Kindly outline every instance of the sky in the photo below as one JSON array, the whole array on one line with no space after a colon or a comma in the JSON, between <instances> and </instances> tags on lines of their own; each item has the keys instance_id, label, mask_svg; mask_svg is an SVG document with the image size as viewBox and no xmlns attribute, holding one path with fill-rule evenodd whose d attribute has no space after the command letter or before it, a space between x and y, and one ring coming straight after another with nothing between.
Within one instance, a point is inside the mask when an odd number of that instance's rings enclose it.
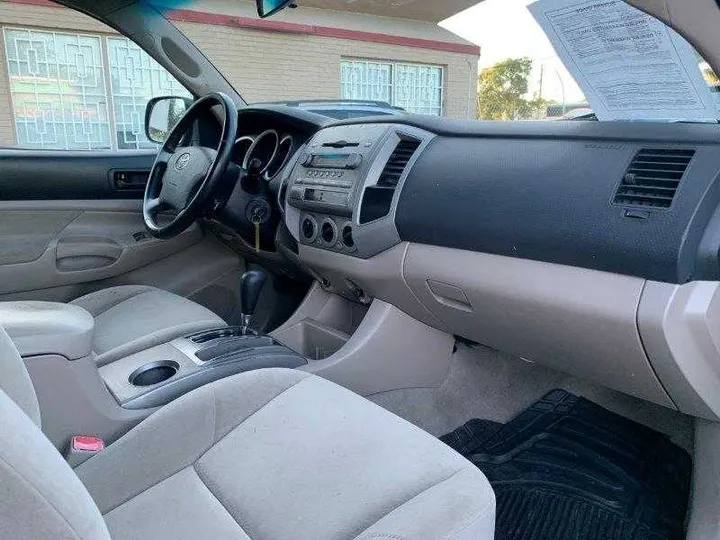
<instances>
[{"instance_id":1,"label":"sky","mask_svg":"<svg viewBox=\"0 0 720 540\"><path fill-rule=\"evenodd\" d=\"M534 68L531 78L531 93L539 93L542 70L542 98L563 102L563 95L567 104L575 103L583 100L582 92L557 57L552 46L542 30L526 7L535 0L484 0L479 4L444 21L440 25L469 41L481 46L480 69L490 66L501 60L526 56L534 60Z\"/></svg>"}]
</instances>

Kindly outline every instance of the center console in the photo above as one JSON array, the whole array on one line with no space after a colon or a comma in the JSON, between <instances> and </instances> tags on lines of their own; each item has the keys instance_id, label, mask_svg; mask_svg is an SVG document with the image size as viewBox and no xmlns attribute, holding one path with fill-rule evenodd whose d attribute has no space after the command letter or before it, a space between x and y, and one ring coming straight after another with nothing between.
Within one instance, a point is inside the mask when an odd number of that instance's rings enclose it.
<instances>
[{"instance_id":1,"label":"center console","mask_svg":"<svg viewBox=\"0 0 720 540\"><path fill-rule=\"evenodd\" d=\"M330 127L320 131L311 139L291 173L286 188L286 223L291 233L300 244L360 258L369 258L397 244L400 240L395 224L395 217L399 196L409 169L432 138L433 134L409 126L386 124L370 124Z\"/></svg>"},{"instance_id":2,"label":"center console","mask_svg":"<svg viewBox=\"0 0 720 540\"><path fill-rule=\"evenodd\" d=\"M170 342L140 352L100 368L100 373L107 387L123 409L150 409L161 406L205 384L240 373L265 368L298 368L307 364L307 359L270 337L258 334L249 327L267 277L263 270L250 270L243 274L240 281L242 308L242 326L219 328L176 339Z\"/></svg>"},{"instance_id":3,"label":"center console","mask_svg":"<svg viewBox=\"0 0 720 540\"><path fill-rule=\"evenodd\" d=\"M202 385L244 372L270 367L279 368L298 368L307 364L307 360L270 337L258 335L241 327L227 327L176 339L172 341L135 354L100 368L100 373L110 391L121 406L126 409L150 409L164 405Z\"/></svg>"}]
</instances>

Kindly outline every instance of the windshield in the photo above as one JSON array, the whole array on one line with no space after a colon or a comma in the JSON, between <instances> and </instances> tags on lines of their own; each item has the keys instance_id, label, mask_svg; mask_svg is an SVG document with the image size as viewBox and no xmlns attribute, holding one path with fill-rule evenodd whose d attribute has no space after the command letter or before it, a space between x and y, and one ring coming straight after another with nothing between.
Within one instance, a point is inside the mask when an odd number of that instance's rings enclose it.
<instances>
[{"instance_id":1,"label":"windshield","mask_svg":"<svg viewBox=\"0 0 720 540\"><path fill-rule=\"evenodd\" d=\"M720 82L711 68L687 41L660 21L619 0L495 0L456 2L469 9L460 12L423 0L402 7L408 18L388 17L385 8L358 2L341 10L312 7L336 3L306 0L268 20L257 20L251 2L213 2L197 0L165 12L249 102L279 102L335 118L350 118L381 114L420 114L482 120L563 120L716 122L720 114Z\"/></svg>"},{"instance_id":2,"label":"windshield","mask_svg":"<svg viewBox=\"0 0 720 540\"><path fill-rule=\"evenodd\" d=\"M456 33L481 44L479 91L479 118L494 120L523 119L566 119L715 121L718 116L718 79L711 68L687 41L663 23L621 1L589 0L488 0L444 22L443 26Z\"/></svg>"}]
</instances>

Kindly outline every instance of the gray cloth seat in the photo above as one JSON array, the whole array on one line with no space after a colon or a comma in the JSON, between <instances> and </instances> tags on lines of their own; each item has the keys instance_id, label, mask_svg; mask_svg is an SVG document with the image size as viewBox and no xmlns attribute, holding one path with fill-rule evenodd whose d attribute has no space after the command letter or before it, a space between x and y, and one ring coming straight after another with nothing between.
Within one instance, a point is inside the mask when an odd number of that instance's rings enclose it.
<instances>
[{"instance_id":1,"label":"gray cloth seat","mask_svg":"<svg viewBox=\"0 0 720 540\"><path fill-rule=\"evenodd\" d=\"M70 303L88 310L95 320L95 333L93 349L97 356L97 363L103 365L137 352L188 334L226 326L223 320L208 309L180 296L150 286L119 286L98 291L77 299Z\"/></svg>"},{"instance_id":2,"label":"gray cloth seat","mask_svg":"<svg viewBox=\"0 0 720 540\"><path fill-rule=\"evenodd\" d=\"M19 357L2 329L0 333L0 424L0 537L16 539L92 540L153 539L357 540L492 540L494 533L495 498L488 481L476 467L433 437L349 391L310 374L289 370L262 370L232 377L197 390L161 409L113 445L72 471L30 418L40 418L34 393Z\"/></svg>"}]
</instances>

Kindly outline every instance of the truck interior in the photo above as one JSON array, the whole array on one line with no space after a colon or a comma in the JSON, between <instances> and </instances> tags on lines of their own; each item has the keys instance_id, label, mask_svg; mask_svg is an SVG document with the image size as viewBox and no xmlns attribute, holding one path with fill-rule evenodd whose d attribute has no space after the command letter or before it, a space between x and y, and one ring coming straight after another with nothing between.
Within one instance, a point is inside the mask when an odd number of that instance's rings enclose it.
<instances>
[{"instance_id":1,"label":"truck interior","mask_svg":"<svg viewBox=\"0 0 720 540\"><path fill-rule=\"evenodd\" d=\"M720 540L720 127L717 122L481 121L430 117L396 111L339 119L294 103L247 103L216 67L164 14L164 7L137 0L56 0L130 38L176 78L189 95L157 97L148 104L144 126L155 150L96 152L0 148L0 537L10 539L485 540ZM629 4L677 31L720 73L720 6L712 0L626 0ZM259 16L269 16L289 2L259 2Z\"/></svg>"}]
</instances>

